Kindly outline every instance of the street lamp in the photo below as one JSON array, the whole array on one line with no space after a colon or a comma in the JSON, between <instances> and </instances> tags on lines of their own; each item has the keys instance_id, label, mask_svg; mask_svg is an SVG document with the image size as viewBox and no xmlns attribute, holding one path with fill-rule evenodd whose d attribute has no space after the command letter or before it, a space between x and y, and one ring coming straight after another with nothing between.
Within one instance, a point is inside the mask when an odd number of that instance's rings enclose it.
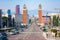
<instances>
[{"instance_id":1,"label":"street lamp","mask_svg":"<svg viewBox=\"0 0 60 40\"><path fill-rule=\"evenodd\" d=\"M48 20L47 19L48 15L47 17L48 12L47 11L46 18L46 23L48 26Z\"/></svg>"},{"instance_id":2,"label":"street lamp","mask_svg":"<svg viewBox=\"0 0 60 40\"><path fill-rule=\"evenodd\" d=\"M51 16L51 28L53 25L53 16Z\"/></svg>"}]
</instances>

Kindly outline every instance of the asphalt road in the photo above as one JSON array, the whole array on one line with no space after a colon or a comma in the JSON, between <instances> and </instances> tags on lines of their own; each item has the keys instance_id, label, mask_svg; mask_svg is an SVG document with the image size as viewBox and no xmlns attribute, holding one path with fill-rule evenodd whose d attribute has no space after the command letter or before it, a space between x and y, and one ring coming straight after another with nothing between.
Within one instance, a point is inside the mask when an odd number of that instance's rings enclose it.
<instances>
[{"instance_id":1,"label":"asphalt road","mask_svg":"<svg viewBox=\"0 0 60 40\"><path fill-rule=\"evenodd\" d=\"M47 40L41 35L43 35L42 32L38 26L34 23L30 26L30 27L23 32L20 33L22 34L12 35L8 36L8 39L11 40Z\"/></svg>"}]
</instances>

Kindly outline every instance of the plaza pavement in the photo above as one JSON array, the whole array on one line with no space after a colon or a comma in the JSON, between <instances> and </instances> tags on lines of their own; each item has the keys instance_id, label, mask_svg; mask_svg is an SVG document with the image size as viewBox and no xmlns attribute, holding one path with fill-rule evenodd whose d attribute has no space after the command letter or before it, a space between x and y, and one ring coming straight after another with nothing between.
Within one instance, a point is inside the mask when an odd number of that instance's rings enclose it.
<instances>
[{"instance_id":1,"label":"plaza pavement","mask_svg":"<svg viewBox=\"0 0 60 40\"><path fill-rule=\"evenodd\" d=\"M23 32L21 32L21 33L16 35L12 35L8 36L8 39L11 40L46 40L43 35L43 33L40 29L36 24L32 24L30 27Z\"/></svg>"}]
</instances>

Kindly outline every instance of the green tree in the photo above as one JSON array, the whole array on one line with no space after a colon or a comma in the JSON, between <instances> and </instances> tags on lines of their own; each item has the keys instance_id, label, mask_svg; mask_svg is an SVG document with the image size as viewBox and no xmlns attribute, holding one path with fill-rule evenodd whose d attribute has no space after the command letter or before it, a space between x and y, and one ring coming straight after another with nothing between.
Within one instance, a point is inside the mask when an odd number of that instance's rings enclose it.
<instances>
[{"instance_id":1,"label":"green tree","mask_svg":"<svg viewBox=\"0 0 60 40\"><path fill-rule=\"evenodd\" d=\"M2 17L3 20L7 20L8 18L9 17L4 17L6 16Z\"/></svg>"},{"instance_id":2,"label":"green tree","mask_svg":"<svg viewBox=\"0 0 60 40\"><path fill-rule=\"evenodd\" d=\"M7 21L8 17L4 17L6 16L2 17L3 23L2 22L4 28L5 25L6 27L7 25Z\"/></svg>"},{"instance_id":3,"label":"green tree","mask_svg":"<svg viewBox=\"0 0 60 40\"><path fill-rule=\"evenodd\" d=\"M53 26L58 26L58 22L59 18L58 16L53 16Z\"/></svg>"}]
</instances>

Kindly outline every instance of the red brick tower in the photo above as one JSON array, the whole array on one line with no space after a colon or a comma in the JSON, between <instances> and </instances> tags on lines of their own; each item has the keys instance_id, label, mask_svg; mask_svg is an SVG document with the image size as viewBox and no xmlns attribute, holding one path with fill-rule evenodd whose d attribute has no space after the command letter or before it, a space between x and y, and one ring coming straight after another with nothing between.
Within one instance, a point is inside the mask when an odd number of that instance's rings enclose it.
<instances>
[{"instance_id":1,"label":"red brick tower","mask_svg":"<svg viewBox=\"0 0 60 40\"><path fill-rule=\"evenodd\" d=\"M27 23L27 14L26 5L24 4L23 8L23 12L22 21L25 26Z\"/></svg>"},{"instance_id":2,"label":"red brick tower","mask_svg":"<svg viewBox=\"0 0 60 40\"><path fill-rule=\"evenodd\" d=\"M38 21L41 26L42 23L42 9L41 4L39 4L38 13Z\"/></svg>"}]
</instances>

